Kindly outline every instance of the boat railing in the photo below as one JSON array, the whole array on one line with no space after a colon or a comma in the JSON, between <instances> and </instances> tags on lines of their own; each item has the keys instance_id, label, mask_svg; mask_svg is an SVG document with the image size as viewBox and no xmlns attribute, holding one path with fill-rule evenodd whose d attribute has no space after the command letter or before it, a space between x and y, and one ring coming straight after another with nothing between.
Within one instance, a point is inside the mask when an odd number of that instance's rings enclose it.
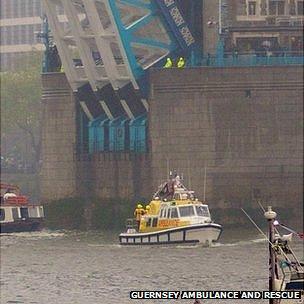
<instances>
[{"instance_id":1,"label":"boat railing","mask_svg":"<svg viewBox=\"0 0 304 304\"><path fill-rule=\"evenodd\" d=\"M14 197L9 197L5 199L4 198L4 203L9 204L13 204L24 205L28 203L28 200L26 196L16 196Z\"/></svg>"}]
</instances>

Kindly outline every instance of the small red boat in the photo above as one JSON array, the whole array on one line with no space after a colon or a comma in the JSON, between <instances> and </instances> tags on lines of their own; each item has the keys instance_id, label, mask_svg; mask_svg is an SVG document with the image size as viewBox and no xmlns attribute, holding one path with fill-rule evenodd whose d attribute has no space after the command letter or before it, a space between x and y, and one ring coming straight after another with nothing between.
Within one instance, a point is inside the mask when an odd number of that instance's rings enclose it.
<instances>
[{"instance_id":1,"label":"small red boat","mask_svg":"<svg viewBox=\"0 0 304 304\"><path fill-rule=\"evenodd\" d=\"M43 206L29 203L28 198L25 196L20 194L20 189L16 185L1 183L1 194L0 217L0 221L1 233L33 231L41 230L42 226L44 217L44 211Z\"/></svg>"}]
</instances>

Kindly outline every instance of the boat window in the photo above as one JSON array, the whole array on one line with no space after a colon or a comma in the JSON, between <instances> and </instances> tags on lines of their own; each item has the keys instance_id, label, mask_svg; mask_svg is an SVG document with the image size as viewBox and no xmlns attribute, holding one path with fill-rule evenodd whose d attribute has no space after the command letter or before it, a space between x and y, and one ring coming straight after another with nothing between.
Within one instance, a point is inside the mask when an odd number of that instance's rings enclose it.
<instances>
[{"instance_id":1,"label":"boat window","mask_svg":"<svg viewBox=\"0 0 304 304\"><path fill-rule=\"evenodd\" d=\"M151 218L148 218L147 225L145 226L150 227L151 226L152 220Z\"/></svg>"},{"instance_id":2,"label":"boat window","mask_svg":"<svg viewBox=\"0 0 304 304\"><path fill-rule=\"evenodd\" d=\"M157 223L158 219L157 218L153 218L152 223L152 227L157 227Z\"/></svg>"},{"instance_id":3,"label":"boat window","mask_svg":"<svg viewBox=\"0 0 304 304\"><path fill-rule=\"evenodd\" d=\"M0 221L3 221L5 218L5 211L2 207L0 210Z\"/></svg>"},{"instance_id":4,"label":"boat window","mask_svg":"<svg viewBox=\"0 0 304 304\"><path fill-rule=\"evenodd\" d=\"M28 218L29 216L28 212L28 208L20 208L21 218Z\"/></svg>"},{"instance_id":5,"label":"boat window","mask_svg":"<svg viewBox=\"0 0 304 304\"><path fill-rule=\"evenodd\" d=\"M178 215L177 208L172 208L171 211L171 218L178 218Z\"/></svg>"},{"instance_id":6,"label":"boat window","mask_svg":"<svg viewBox=\"0 0 304 304\"><path fill-rule=\"evenodd\" d=\"M168 209L166 209L168 208L164 209L164 212L163 217L166 218L167 217Z\"/></svg>"},{"instance_id":7,"label":"boat window","mask_svg":"<svg viewBox=\"0 0 304 304\"><path fill-rule=\"evenodd\" d=\"M42 206L39 207L40 213L40 217L44 217L44 210Z\"/></svg>"},{"instance_id":8,"label":"boat window","mask_svg":"<svg viewBox=\"0 0 304 304\"><path fill-rule=\"evenodd\" d=\"M208 208L205 206L196 206L196 211L198 216L200 216L209 217L210 216Z\"/></svg>"},{"instance_id":9,"label":"boat window","mask_svg":"<svg viewBox=\"0 0 304 304\"><path fill-rule=\"evenodd\" d=\"M183 217L187 217L192 216L194 215L194 211L193 206L185 206L183 207L179 207L180 216Z\"/></svg>"},{"instance_id":10,"label":"boat window","mask_svg":"<svg viewBox=\"0 0 304 304\"><path fill-rule=\"evenodd\" d=\"M171 208L169 208L167 212L167 218L170 218L171 216Z\"/></svg>"},{"instance_id":11,"label":"boat window","mask_svg":"<svg viewBox=\"0 0 304 304\"><path fill-rule=\"evenodd\" d=\"M18 209L16 208L12 208L12 215L14 220L19 218Z\"/></svg>"}]
</instances>

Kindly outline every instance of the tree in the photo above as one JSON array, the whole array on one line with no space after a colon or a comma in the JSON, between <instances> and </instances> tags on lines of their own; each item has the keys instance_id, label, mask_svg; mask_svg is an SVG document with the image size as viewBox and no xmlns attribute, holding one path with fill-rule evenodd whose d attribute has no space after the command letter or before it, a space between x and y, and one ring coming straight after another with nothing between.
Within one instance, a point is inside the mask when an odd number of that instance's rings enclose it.
<instances>
[{"instance_id":1,"label":"tree","mask_svg":"<svg viewBox=\"0 0 304 304\"><path fill-rule=\"evenodd\" d=\"M41 100L41 53L34 53L25 59L26 63L21 61L19 70L3 72L0 73L1 81L1 142L10 136L10 134L23 134L28 136L22 136L24 141L28 141L27 145L29 145L32 149L32 163L36 171L39 167L41 148L42 111Z\"/></svg>"}]
</instances>

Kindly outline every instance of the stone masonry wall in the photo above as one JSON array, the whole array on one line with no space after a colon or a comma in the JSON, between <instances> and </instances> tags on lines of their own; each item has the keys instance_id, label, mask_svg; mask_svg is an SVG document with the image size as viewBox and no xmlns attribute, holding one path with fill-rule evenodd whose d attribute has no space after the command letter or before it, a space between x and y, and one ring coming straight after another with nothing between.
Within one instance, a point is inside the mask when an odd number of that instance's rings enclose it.
<instances>
[{"instance_id":1,"label":"stone masonry wall","mask_svg":"<svg viewBox=\"0 0 304 304\"><path fill-rule=\"evenodd\" d=\"M49 73L42 75L42 81L43 89L42 101L44 105L44 119L42 143L42 158L41 183L41 194L43 200L52 200L67 197L72 197L76 195L75 157L74 156L76 137L75 108L75 102L73 94L64 73Z\"/></svg>"},{"instance_id":2,"label":"stone masonry wall","mask_svg":"<svg viewBox=\"0 0 304 304\"><path fill-rule=\"evenodd\" d=\"M149 122L152 158L153 188L167 175L168 168L178 170L183 173L186 180L201 198L204 194L204 168L207 167L207 176L206 197L213 207L225 208L252 205L254 200L260 198L277 206L289 206L294 210L302 209L303 153L303 91L302 87L303 71L301 67L293 66L283 67L257 67L213 68L205 67L199 68L154 70L151 74L151 88Z\"/></svg>"},{"instance_id":3,"label":"stone masonry wall","mask_svg":"<svg viewBox=\"0 0 304 304\"><path fill-rule=\"evenodd\" d=\"M126 152L102 152L94 154L88 158L84 157L79 157L77 161L77 188L80 196L86 196L90 195L94 197L98 197L102 199L120 199L139 200L143 198L150 198L152 194L151 189L150 158L148 154L134 154Z\"/></svg>"},{"instance_id":4,"label":"stone masonry wall","mask_svg":"<svg viewBox=\"0 0 304 304\"><path fill-rule=\"evenodd\" d=\"M151 197L151 189L150 158L148 154L141 155L137 155L130 153L98 153L91 155L76 155L76 100L63 73L51 73L42 75L43 94L42 99L44 106L44 120L42 146L42 169L40 178L41 182L41 192L43 200L55 200L64 198L82 196L97 197L107 199L138 199L146 197Z\"/></svg>"}]
</instances>

